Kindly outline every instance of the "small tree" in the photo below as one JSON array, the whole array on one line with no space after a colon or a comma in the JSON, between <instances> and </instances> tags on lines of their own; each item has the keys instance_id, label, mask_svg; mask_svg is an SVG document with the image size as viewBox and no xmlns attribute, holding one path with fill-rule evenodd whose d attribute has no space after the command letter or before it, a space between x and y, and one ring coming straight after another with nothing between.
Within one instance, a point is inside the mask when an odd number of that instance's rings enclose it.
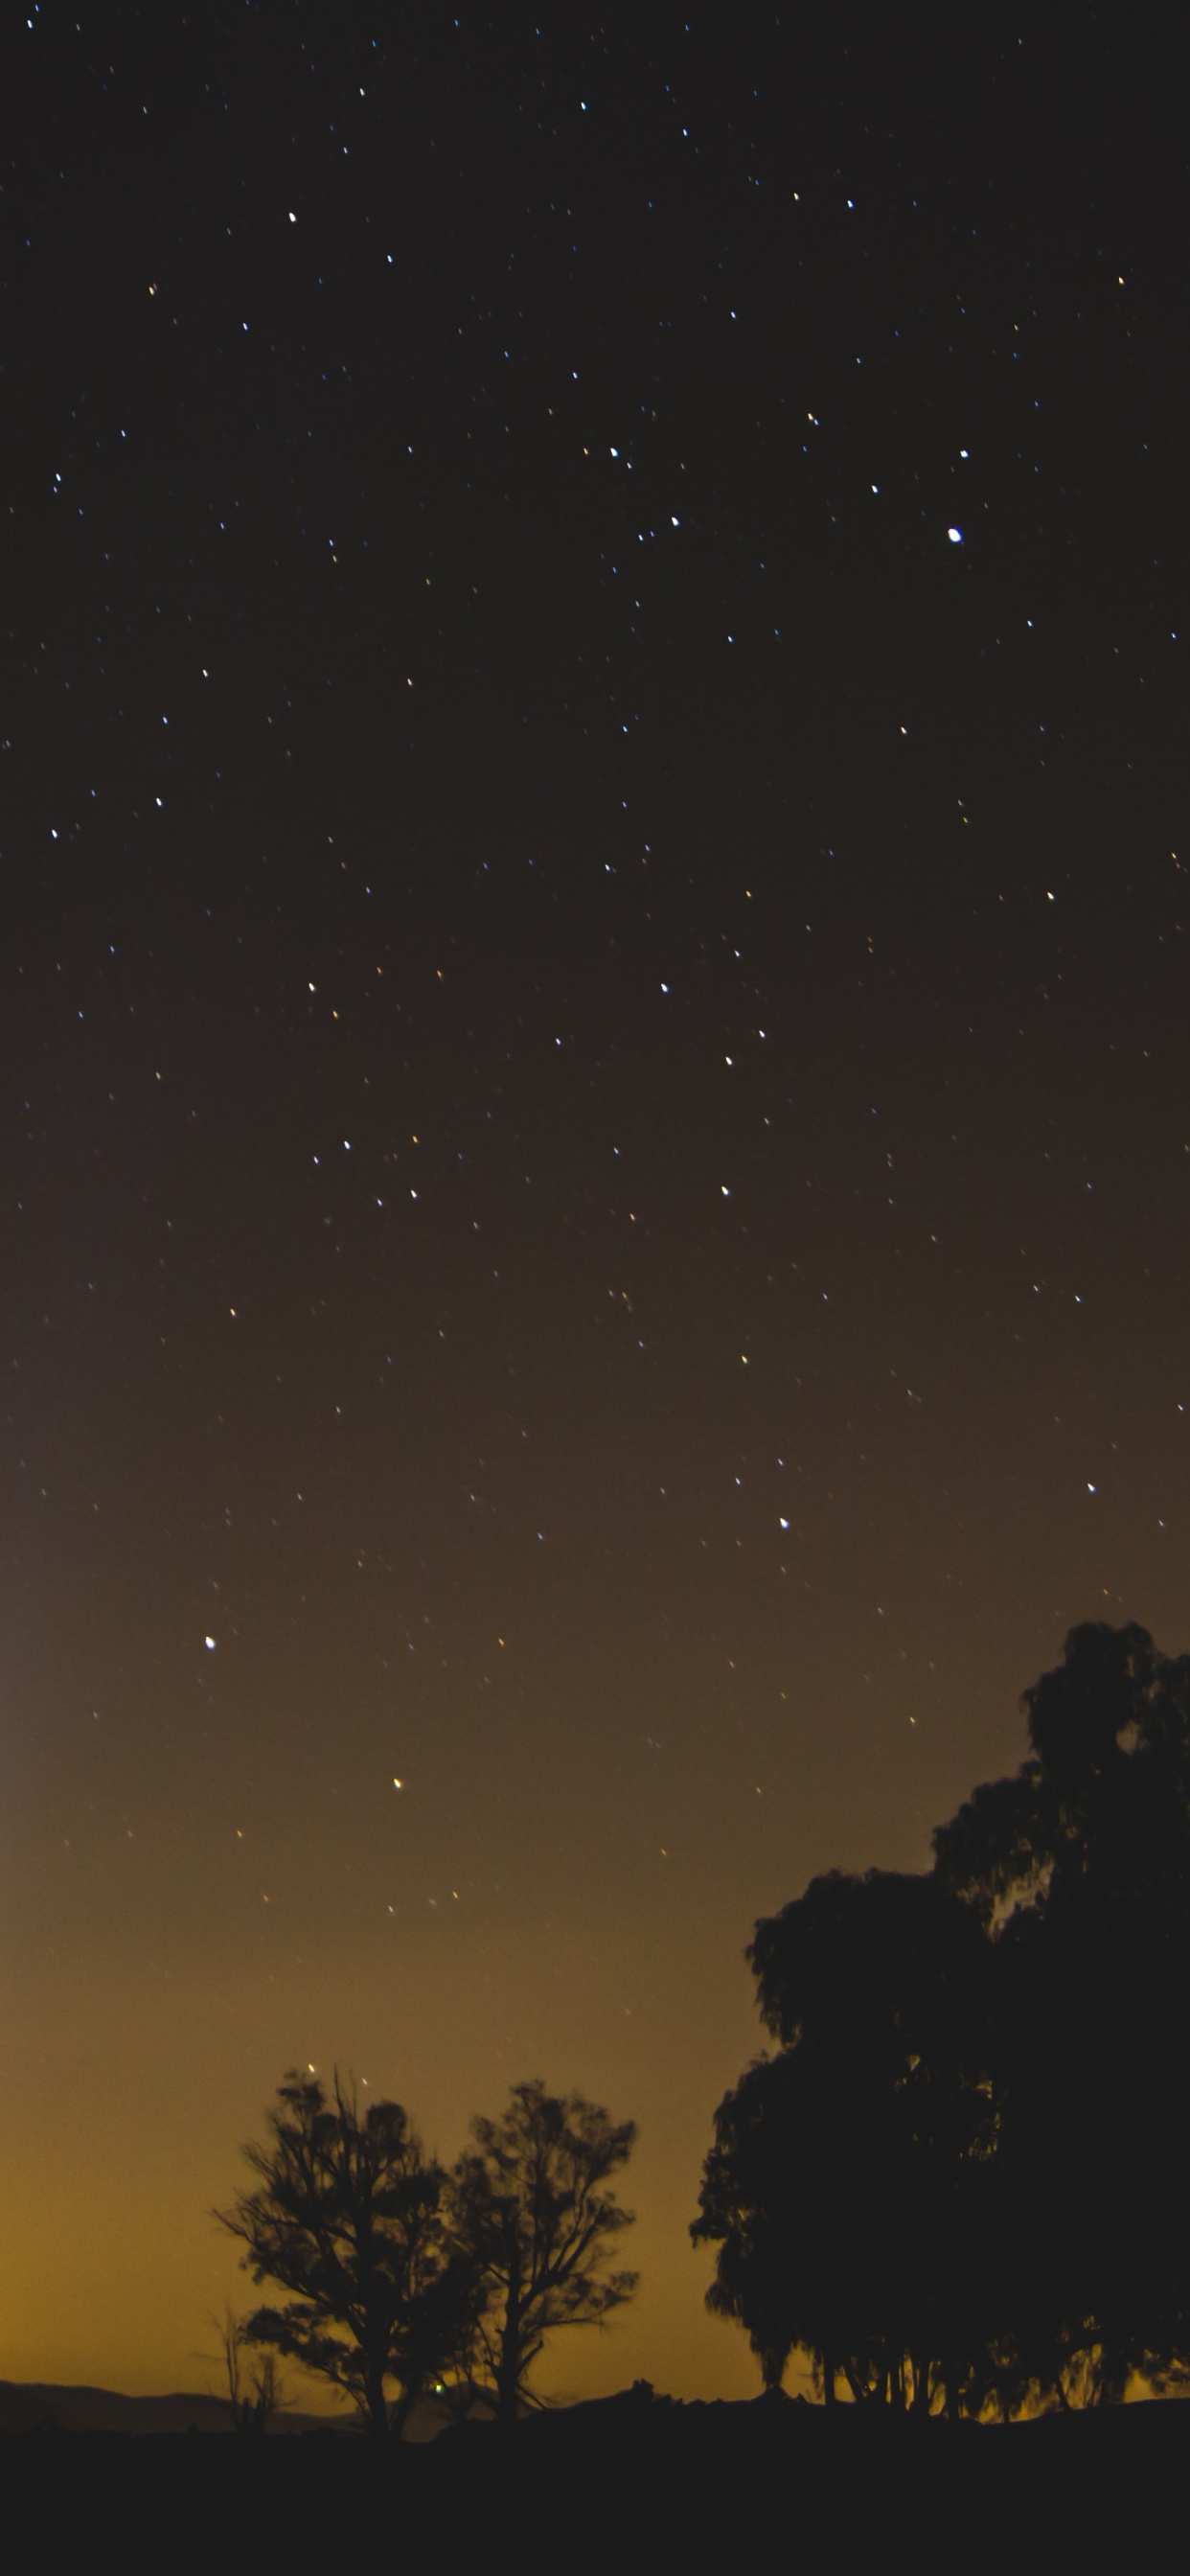
<instances>
[{"instance_id":1,"label":"small tree","mask_svg":"<svg viewBox=\"0 0 1190 2576\"><path fill-rule=\"evenodd\" d=\"M549 2333L559 2327L600 2324L635 2293L639 2275L628 2270L606 2271L612 2244L633 2221L607 2186L626 2162L636 2138L635 2123L613 2124L607 2112L576 2094L553 2096L536 2080L514 2085L509 2105L499 2119L476 2118L472 2123L473 2144L459 2159L450 2180L452 2239L466 2271L475 2277L483 2297L475 2318L472 2376L505 2424L515 2420L521 2402L540 2403L527 2388L527 2376Z\"/></svg>"},{"instance_id":2,"label":"small tree","mask_svg":"<svg viewBox=\"0 0 1190 2576\"><path fill-rule=\"evenodd\" d=\"M245 2322L243 2339L288 2355L351 2394L375 2435L399 2434L417 2398L468 2350L477 2301L474 2275L460 2246L447 2246L443 2221L444 2172L424 2157L420 2141L401 2105L373 2102L362 2117L355 2097L336 2080L330 2098L319 2081L288 2074L269 2118L270 2141L242 2150L258 2182L216 2217L247 2248L242 2261L257 2282L274 2281L293 2295L282 2308L261 2307ZM385 2388L391 2380L399 2392L391 2413Z\"/></svg>"},{"instance_id":3,"label":"small tree","mask_svg":"<svg viewBox=\"0 0 1190 2576\"><path fill-rule=\"evenodd\" d=\"M246 2372L244 2355L251 2341L247 2319L236 2316L228 2303L223 2320L216 2321L234 2427L238 2434L263 2435L273 2414L287 2404L276 2353L271 2348L256 2352Z\"/></svg>"}]
</instances>

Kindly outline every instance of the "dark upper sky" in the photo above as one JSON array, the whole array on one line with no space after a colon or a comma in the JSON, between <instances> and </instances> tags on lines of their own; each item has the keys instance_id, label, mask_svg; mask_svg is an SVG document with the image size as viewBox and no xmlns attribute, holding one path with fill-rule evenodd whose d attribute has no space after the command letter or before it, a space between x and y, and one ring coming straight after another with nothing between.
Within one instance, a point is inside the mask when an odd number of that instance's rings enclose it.
<instances>
[{"instance_id":1,"label":"dark upper sky","mask_svg":"<svg viewBox=\"0 0 1190 2576\"><path fill-rule=\"evenodd\" d=\"M632 2182L645 2287L631 2322L554 2365L557 2385L751 2389L747 2347L700 2315L707 2266L685 2242L714 2104L759 2040L742 1953L752 1922L830 1864L923 1866L930 1826L1024 1749L1016 1698L1082 1616L1141 1617L1171 1652L1189 1644L1188 1047L1185 39L1173 8L564 7L88 6L15 17L4 87L3 1326L4 2201L19 2220L0 2329L4 2374L185 2383L233 2265L205 2219L286 2065L338 2060L411 2105L442 2152L523 2073L579 2085L643 2125Z\"/></svg>"}]
</instances>

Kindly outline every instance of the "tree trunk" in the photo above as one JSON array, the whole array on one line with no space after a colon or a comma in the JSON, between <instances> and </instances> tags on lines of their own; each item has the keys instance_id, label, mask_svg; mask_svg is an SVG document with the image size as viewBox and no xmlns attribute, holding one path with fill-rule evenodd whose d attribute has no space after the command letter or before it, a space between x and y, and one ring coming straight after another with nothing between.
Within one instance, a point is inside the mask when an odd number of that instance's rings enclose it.
<instances>
[{"instance_id":1,"label":"tree trunk","mask_svg":"<svg viewBox=\"0 0 1190 2576\"><path fill-rule=\"evenodd\" d=\"M405 2425L422 2390L415 2385L404 2387L388 2418L388 2431L391 2438L398 2441L402 2438Z\"/></svg>"},{"instance_id":2,"label":"tree trunk","mask_svg":"<svg viewBox=\"0 0 1190 2576\"><path fill-rule=\"evenodd\" d=\"M518 2396L520 2377L521 2343L519 2311L510 2300L501 2334L500 2358L496 2375L497 2421L503 2427L514 2426L518 2419Z\"/></svg>"},{"instance_id":3,"label":"tree trunk","mask_svg":"<svg viewBox=\"0 0 1190 2576\"><path fill-rule=\"evenodd\" d=\"M387 2438L389 2431L388 2409L384 2391L385 2374L383 2364L368 2363L366 2367L365 2394L369 2428L372 2435L378 2438Z\"/></svg>"}]
</instances>

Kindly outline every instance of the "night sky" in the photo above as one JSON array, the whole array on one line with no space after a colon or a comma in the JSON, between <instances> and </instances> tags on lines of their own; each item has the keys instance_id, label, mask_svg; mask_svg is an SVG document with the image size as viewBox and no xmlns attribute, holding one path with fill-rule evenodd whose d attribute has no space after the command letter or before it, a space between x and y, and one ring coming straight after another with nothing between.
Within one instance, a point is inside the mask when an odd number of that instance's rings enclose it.
<instances>
[{"instance_id":1,"label":"night sky","mask_svg":"<svg viewBox=\"0 0 1190 2576\"><path fill-rule=\"evenodd\" d=\"M754 1924L827 1866L925 1867L931 1827L1025 1750L1018 1698L1082 1618L1141 1619L1169 1653L1190 1647L1190 1121L1185 37L1175 8L975 5L933 13L825 5L395 6L395 0L85 6L18 10L3 85L3 549L0 1836L3 1894L0 2373L156 2389L201 2384L213 2308L251 2295L212 2219L288 2065L340 2066L407 2104L445 2157L522 2075L578 2087L642 2127L627 2183L641 2296L607 2336L560 2340L542 2386L754 2394L744 2336L701 2312L710 2263L687 2242L715 2104L761 2042L743 1950Z\"/></svg>"}]
</instances>

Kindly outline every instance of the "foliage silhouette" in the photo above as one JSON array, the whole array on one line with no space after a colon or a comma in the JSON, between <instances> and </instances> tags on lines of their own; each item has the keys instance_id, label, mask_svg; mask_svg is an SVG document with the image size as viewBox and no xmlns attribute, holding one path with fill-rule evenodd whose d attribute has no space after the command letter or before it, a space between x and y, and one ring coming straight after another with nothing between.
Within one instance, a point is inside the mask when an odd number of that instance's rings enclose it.
<instances>
[{"instance_id":1,"label":"foliage silhouette","mask_svg":"<svg viewBox=\"0 0 1190 2576\"><path fill-rule=\"evenodd\" d=\"M240 2194L219 2220L245 2247L244 2264L258 2283L273 2281L293 2295L283 2307L261 2307L246 2321L245 2338L290 2356L351 2394L376 2436L400 2432L417 2398L469 2353L477 2303L476 2279L460 2249L447 2243L443 2202L446 2177L438 2163L425 2161L420 2141L399 2104L375 2101L362 2116L354 2093L335 2080L330 2097L319 2080L289 2073L268 2118L269 2142L243 2148L258 2187ZM391 2380L399 2393L391 2408L385 2388Z\"/></svg>"},{"instance_id":2,"label":"foliage silhouette","mask_svg":"<svg viewBox=\"0 0 1190 2576\"><path fill-rule=\"evenodd\" d=\"M1068 1635L1062 1662L1023 1695L1031 1753L1013 1778L982 1786L934 1839L936 1876L968 1903L991 1935L999 2115L1001 2358L1008 2391L1016 2403L1048 2396L1061 2405L1120 2399L1134 2372L1161 2388L1184 2381L1190 2368L1190 2213L1185 2186L1184 2144L1190 2123L1190 1658L1164 1658L1144 1628L1086 1624Z\"/></svg>"},{"instance_id":3,"label":"foliage silhouette","mask_svg":"<svg viewBox=\"0 0 1190 2576\"><path fill-rule=\"evenodd\" d=\"M781 2057L757 2062L718 2108L693 2237L721 2246L709 2304L746 2325L768 2386L779 2386L791 2348L809 2349L822 2395L832 2403L841 2373L855 2398L880 2396L924 2411L943 2390L954 2408L979 2291L976 2279L992 2114L985 2060L984 1938L968 1910L931 1878L872 1872L860 1880L832 1872L776 1917L758 1924L750 1952L763 2020L785 2046Z\"/></svg>"},{"instance_id":4,"label":"foliage silhouette","mask_svg":"<svg viewBox=\"0 0 1190 2576\"><path fill-rule=\"evenodd\" d=\"M936 1837L930 1877L829 1875L757 1930L750 1952L763 2019L783 2053L757 2062L719 2107L693 2235L719 2247L709 2305L746 2325L767 2385L778 2385L793 2346L807 2348L828 2402L840 2371L855 2396L975 2413L1121 2399L1134 2372L1165 2389L1190 2377L1190 2198L1185 2192L1184 2141L1190 2127L1190 1658L1165 1659L1143 1628L1088 1625L1070 1632L1062 1662L1023 1695L1031 1751L1015 1777L983 1785Z\"/></svg>"},{"instance_id":5,"label":"foliage silhouette","mask_svg":"<svg viewBox=\"0 0 1190 2576\"><path fill-rule=\"evenodd\" d=\"M578 2093L554 2096L537 2080L515 2084L508 2107L497 2120L478 2117L471 2124L473 2144L459 2159L450 2178L451 2238L464 2268L481 2286L481 2299L475 2310L471 2373L473 2384L490 2396L501 2423L513 2421L523 2403L538 2403L526 2382L548 2334L561 2327L600 2324L636 2291L637 2273L606 2268L614 2242L633 2221L607 2185L626 2163L637 2135L633 2122L617 2123Z\"/></svg>"}]
</instances>

